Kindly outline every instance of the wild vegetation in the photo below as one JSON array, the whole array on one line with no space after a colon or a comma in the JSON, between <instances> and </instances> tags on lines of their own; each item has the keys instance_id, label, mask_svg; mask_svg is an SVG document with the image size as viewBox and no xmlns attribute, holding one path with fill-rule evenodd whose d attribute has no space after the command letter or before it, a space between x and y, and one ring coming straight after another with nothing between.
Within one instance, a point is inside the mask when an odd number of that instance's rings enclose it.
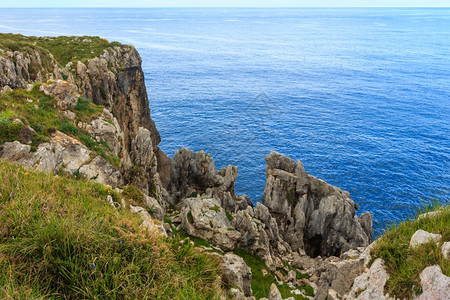
<instances>
[{"instance_id":1,"label":"wild vegetation","mask_svg":"<svg viewBox=\"0 0 450 300\"><path fill-rule=\"evenodd\" d=\"M8 51L19 51L26 52L30 50L37 50L41 57L44 66L48 65L48 61L51 59L49 54L51 53L56 61L57 61L63 66L70 62L80 61L84 63L90 59L99 56L105 49L112 48L116 46L124 46L117 42L110 42L107 40L99 37L85 36L76 37L74 36L47 37L41 37L25 36L18 34L0 34L0 49Z\"/></svg>"},{"instance_id":2,"label":"wild vegetation","mask_svg":"<svg viewBox=\"0 0 450 300\"><path fill-rule=\"evenodd\" d=\"M143 298L160 299L214 299L220 289L217 259L195 251L192 245L179 238L164 239L157 235L151 234L139 227L140 218L126 210L116 210L106 202L107 195L112 193L118 202L121 196L102 185L92 182L27 170L15 164L0 161L0 256L0 299L35 299L54 298L77 299L89 298L96 299L106 298L129 299Z\"/></svg>"},{"instance_id":3,"label":"wild vegetation","mask_svg":"<svg viewBox=\"0 0 450 300\"><path fill-rule=\"evenodd\" d=\"M111 149L109 145L103 141L99 142L95 140L85 131L76 127L75 122L82 122L89 123L91 120L100 116L104 108L93 103L81 97L78 100L78 104L72 109L76 116L75 120L67 119L57 107L56 101L53 97L47 96L43 92L39 90L40 84L35 84L31 90L16 89L8 93L0 93L0 144L17 140L22 141L27 137L23 135L31 135L31 149L35 151L40 143L48 141L51 134L57 130L61 131L80 140L87 147L102 156L115 166L119 166L119 159L109 153ZM34 131L34 133L26 130L29 125Z\"/></svg>"},{"instance_id":4,"label":"wild vegetation","mask_svg":"<svg viewBox=\"0 0 450 300\"><path fill-rule=\"evenodd\" d=\"M437 245L433 242L414 248L408 247L412 236L417 230L421 229L432 233L441 234L443 241L450 241L450 206L441 207L437 206L420 212L421 213L437 210L438 214L412 219L390 227L385 232L376 242L371 252L372 262L377 258L382 258L386 269L389 275L389 278L385 286L385 292L402 299L412 298L413 293L417 295L421 293L421 287L419 274L427 267L433 265L439 265L446 276L450 276L450 260L446 259L442 256L441 245Z\"/></svg>"},{"instance_id":5,"label":"wild vegetation","mask_svg":"<svg viewBox=\"0 0 450 300\"><path fill-rule=\"evenodd\" d=\"M263 297L267 297L269 293L271 284L275 284L279 290L283 298L294 297L294 299L302 300L307 298L300 295L295 295L291 293L292 290L285 284L281 285L276 282L272 273L267 273L269 269L266 265L263 259L257 256L253 255L242 249L235 250L235 254L243 258L245 262L250 268L252 272L251 288L254 296L258 299ZM311 286L307 285L298 289L304 291L305 295L310 296L314 296L314 292ZM297 271L297 279L308 277L307 276Z\"/></svg>"}]
</instances>

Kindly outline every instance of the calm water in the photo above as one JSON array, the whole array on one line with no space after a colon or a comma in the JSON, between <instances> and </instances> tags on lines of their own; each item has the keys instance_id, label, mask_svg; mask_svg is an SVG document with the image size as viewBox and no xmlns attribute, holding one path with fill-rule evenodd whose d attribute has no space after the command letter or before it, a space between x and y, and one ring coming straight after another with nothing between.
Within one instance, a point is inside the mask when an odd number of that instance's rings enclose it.
<instances>
[{"instance_id":1,"label":"calm water","mask_svg":"<svg viewBox=\"0 0 450 300\"><path fill-rule=\"evenodd\" d=\"M348 191L361 208L359 212L368 211L374 214L375 228L378 235L388 223L405 219L414 212L414 208L433 199L448 203L450 199L450 9L157 9L135 10L113 9L34 9L22 10L0 9L0 31L36 35L96 35L134 45L141 52L153 117L162 136L161 148L171 156L182 146L211 153L218 168L231 164L239 166L239 175L236 188L239 193L247 193L255 202L260 199L265 183L265 157L272 149L303 162L308 172Z\"/></svg>"}]
</instances>

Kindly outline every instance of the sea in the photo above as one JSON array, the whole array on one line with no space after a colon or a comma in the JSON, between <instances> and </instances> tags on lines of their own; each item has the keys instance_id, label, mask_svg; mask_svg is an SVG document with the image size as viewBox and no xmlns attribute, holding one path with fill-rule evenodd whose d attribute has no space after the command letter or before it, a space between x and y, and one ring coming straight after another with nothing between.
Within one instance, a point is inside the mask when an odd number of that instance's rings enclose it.
<instances>
[{"instance_id":1,"label":"sea","mask_svg":"<svg viewBox=\"0 0 450 300\"><path fill-rule=\"evenodd\" d=\"M197 151L203 150L214 157L217 169L235 164L239 170L236 186L237 194L247 194L254 202L260 201L265 185L265 156L274 150L302 162L308 173L350 192L352 198L359 206L358 214L368 211L374 215L375 236L381 234L386 227L414 216L417 209L431 203L450 204L450 9L396 8L244 9L240 8L154 9L0 9L0 31L39 36L77 35L96 35L110 40L134 45L141 53L152 116L162 137L159 147L172 157L177 149L184 147Z\"/></svg>"}]
</instances>

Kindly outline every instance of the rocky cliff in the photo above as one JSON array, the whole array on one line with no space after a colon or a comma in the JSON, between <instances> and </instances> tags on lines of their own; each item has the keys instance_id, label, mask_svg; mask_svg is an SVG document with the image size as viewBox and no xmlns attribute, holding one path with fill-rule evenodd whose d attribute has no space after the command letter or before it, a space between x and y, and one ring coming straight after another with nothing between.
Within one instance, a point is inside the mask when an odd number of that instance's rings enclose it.
<instances>
[{"instance_id":1,"label":"rocky cliff","mask_svg":"<svg viewBox=\"0 0 450 300\"><path fill-rule=\"evenodd\" d=\"M257 278L271 286L269 299L291 296L297 299L311 298L314 291L317 298L334 297L330 289L339 297L348 294L356 277L360 275L367 256L366 248L372 240L372 215L368 213L357 215L358 205L351 200L349 193L318 179L307 173L302 163L272 151L266 158L266 184L262 200L255 205L246 195L236 195L234 188L239 169L232 165L217 171L212 157L202 151L196 153L184 148L177 150L172 160L157 147L161 139L152 119L141 66L141 58L134 47L106 41L95 37L36 38L2 34L0 41L0 157L46 172L64 172L108 185L135 201L129 208L143 217L143 226L157 229L162 235L175 236L184 233L203 242L200 251L219 251L223 264L223 279L234 298L243 299L252 295L251 280ZM254 261L234 255L231 251L260 258L264 267L260 269L255 265L251 271L246 264Z\"/></svg>"}]
</instances>

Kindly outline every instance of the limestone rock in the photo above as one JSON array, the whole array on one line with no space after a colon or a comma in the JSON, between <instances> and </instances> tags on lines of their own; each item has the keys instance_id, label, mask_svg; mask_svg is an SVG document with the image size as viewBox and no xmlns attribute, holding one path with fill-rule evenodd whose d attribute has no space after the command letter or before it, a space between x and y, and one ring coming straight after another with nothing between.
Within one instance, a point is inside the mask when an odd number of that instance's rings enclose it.
<instances>
[{"instance_id":1,"label":"limestone rock","mask_svg":"<svg viewBox=\"0 0 450 300\"><path fill-rule=\"evenodd\" d=\"M77 91L77 86L71 83L64 80L57 80L53 82L48 84L47 83L43 83L40 88L46 94L54 97L57 101L58 106L62 110L67 110L72 108L76 106L78 102L80 95Z\"/></svg>"},{"instance_id":2,"label":"limestone rock","mask_svg":"<svg viewBox=\"0 0 450 300\"><path fill-rule=\"evenodd\" d=\"M167 190L171 196L170 201L174 206L184 198L196 195L203 195L207 197L220 199L220 204L225 210L234 212L240 209L245 209L248 205L248 201L246 198L236 197L234 190L234 185L238 172L237 167L229 166L219 171L216 170L213 158L209 155L204 153L204 151L194 152L185 148L176 151L171 165L170 180Z\"/></svg>"},{"instance_id":3,"label":"limestone rock","mask_svg":"<svg viewBox=\"0 0 450 300\"><path fill-rule=\"evenodd\" d=\"M227 217L224 209L220 205L220 201L216 199L205 198L201 199L195 198L189 198L184 201L181 213L181 227L190 235L202 238L225 251L230 251L234 249L241 234L233 228L231 223Z\"/></svg>"},{"instance_id":4,"label":"limestone rock","mask_svg":"<svg viewBox=\"0 0 450 300\"><path fill-rule=\"evenodd\" d=\"M359 219L356 213L356 205L350 198L348 193L330 185L323 181L307 174L301 162L296 162L276 152L271 152L266 158L267 165L266 170L267 181L262 200L264 205L268 207L270 212L275 215L280 229L280 233L285 241L289 244L293 251L304 249L311 256L328 256L333 255L337 256L350 249L362 246L366 246L371 242L372 226L372 218L370 214L363 214Z\"/></svg>"},{"instance_id":5,"label":"limestone rock","mask_svg":"<svg viewBox=\"0 0 450 300\"><path fill-rule=\"evenodd\" d=\"M446 242L444 243L443 244L441 250L442 254L445 259L450 259L450 242Z\"/></svg>"},{"instance_id":6,"label":"limestone rock","mask_svg":"<svg viewBox=\"0 0 450 300\"><path fill-rule=\"evenodd\" d=\"M141 66L141 57L134 47L124 45L105 50L101 55L88 61L86 65L81 62L77 62L75 74L83 96L85 99L92 99L95 104L104 106L115 115L124 133L124 144L127 149L131 149L131 141L138 131L139 127L143 127L149 130L152 136L152 143L155 147L160 141L160 136L150 115L149 103L144 80L144 73Z\"/></svg>"},{"instance_id":7,"label":"limestone rock","mask_svg":"<svg viewBox=\"0 0 450 300\"><path fill-rule=\"evenodd\" d=\"M325 298L330 289L334 291L339 295L345 295L350 291L354 281L362 272L365 260L359 251L355 250L351 250L343 254L340 259L328 261L327 260L323 266L324 270L321 275L318 284L318 288L316 295L318 299Z\"/></svg>"},{"instance_id":8,"label":"limestone rock","mask_svg":"<svg viewBox=\"0 0 450 300\"><path fill-rule=\"evenodd\" d=\"M369 269L368 269L355 279L354 283L351 290L348 295L347 299L378 299L383 300L394 299L384 294L384 287L386 282L389 277L384 267L382 259L378 258L373 263Z\"/></svg>"},{"instance_id":9,"label":"limestone rock","mask_svg":"<svg viewBox=\"0 0 450 300\"><path fill-rule=\"evenodd\" d=\"M61 154L62 156L62 165L64 170L69 173L72 174L79 170L80 167L89 161L90 157L91 151L86 147L79 141L59 131L57 131L52 134L51 140L58 143L64 148Z\"/></svg>"},{"instance_id":10,"label":"limestone rock","mask_svg":"<svg viewBox=\"0 0 450 300\"><path fill-rule=\"evenodd\" d=\"M119 170L113 166L101 156L97 156L88 164L82 166L79 170L80 173L88 179L94 180L98 182L103 184L112 186L114 188L123 185L123 181L122 176Z\"/></svg>"},{"instance_id":11,"label":"limestone rock","mask_svg":"<svg viewBox=\"0 0 450 300\"><path fill-rule=\"evenodd\" d=\"M222 278L225 284L230 287L235 287L244 293L245 296L252 296L251 283L252 274L250 268L247 266L242 258L236 255L231 253L226 253L222 259L221 264L221 268Z\"/></svg>"},{"instance_id":12,"label":"limestone rock","mask_svg":"<svg viewBox=\"0 0 450 300\"><path fill-rule=\"evenodd\" d=\"M433 241L433 242L438 243L439 243L442 237L441 235L437 234L429 233L423 230L420 229L415 232L411 238L410 243L410 247L414 248L420 246L418 245L426 244Z\"/></svg>"},{"instance_id":13,"label":"limestone rock","mask_svg":"<svg viewBox=\"0 0 450 300\"><path fill-rule=\"evenodd\" d=\"M281 294L276 285L272 283L270 289L268 297L268 300L282 300Z\"/></svg>"},{"instance_id":14,"label":"limestone rock","mask_svg":"<svg viewBox=\"0 0 450 300\"><path fill-rule=\"evenodd\" d=\"M450 292L450 277L443 274L441 268L437 265L436 265L425 268L420 275L423 293L415 299L422 300L434 299L437 300L444 300L449 298Z\"/></svg>"},{"instance_id":15,"label":"limestone rock","mask_svg":"<svg viewBox=\"0 0 450 300\"><path fill-rule=\"evenodd\" d=\"M145 209L139 206L134 206L130 205L130 211L139 214L139 215L143 221L141 225L142 228L144 228L150 232L154 232L160 234L164 236L168 236L167 235L166 231L162 223L158 220L156 220L152 219L148 211Z\"/></svg>"},{"instance_id":16,"label":"limestone rock","mask_svg":"<svg viewBox=\"0 0 450 300\"><path fill-rule=\"evenodd\" d=\"M149 210L153 212L152 215L155 218L159 220L163 220L165 213L166 212L164 206L156 199L145 194L144 195L144 202L146 206Z\"/></svg>"},{"instance_id":17,"label":"limestone rock","mask_svg":"<svg viewBox=\"0 0 450 300\"><path fill-rule=\"evenodd\" d=\"M90 124L86 124L83 129L85 129L93 138L99 142L103 141L107 143L111 150L112 155L117 156L123 150L124 144L123 146L124 135L116 118L106 109L104 109L101 116L99 118L92 120Z\"/></svg>"}]
</instances>

